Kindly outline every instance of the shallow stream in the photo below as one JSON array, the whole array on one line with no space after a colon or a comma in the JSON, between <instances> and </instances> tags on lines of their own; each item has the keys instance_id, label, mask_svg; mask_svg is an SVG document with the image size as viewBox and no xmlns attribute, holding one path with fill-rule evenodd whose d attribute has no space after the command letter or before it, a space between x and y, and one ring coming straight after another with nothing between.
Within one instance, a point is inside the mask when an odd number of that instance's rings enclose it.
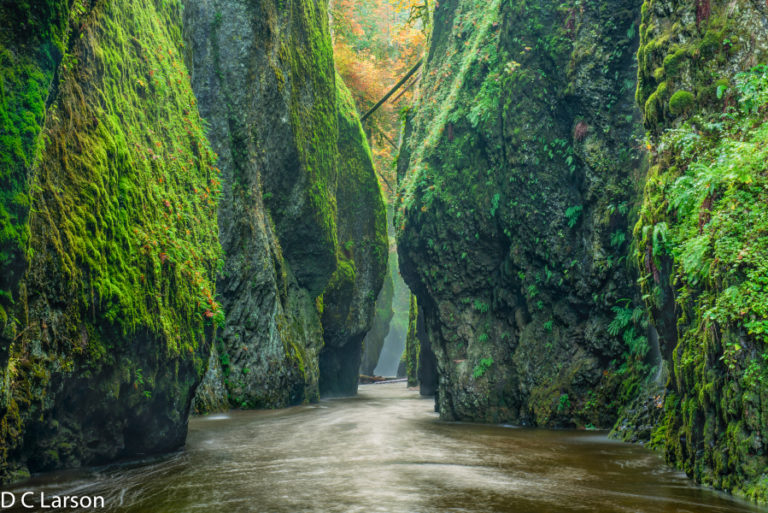
<instances>
[{"instance_id":1,"label":"shallow stream","mask_svg":"<svg viewBox=\"0 0 768 513\"><path fill-rule=\"evenodd\" d=\"M333 512L478 512L551 513L568 512L613 513L631 512L656 513L685 512L695 513L767 511L717 492L695 486L681 473L668 468L657 454L638 446L619 443L593 431L555 431L441 422L433 411L433 401L406 389L403 383L363 385L357 398L326 400L318 404L275 411L243 411L191 419L187 448L173 455L149 461L39 476L12 491L34 490L36 494L97 495L105 498L106 511L142 513Z\"/></svg>"}]
</instances>

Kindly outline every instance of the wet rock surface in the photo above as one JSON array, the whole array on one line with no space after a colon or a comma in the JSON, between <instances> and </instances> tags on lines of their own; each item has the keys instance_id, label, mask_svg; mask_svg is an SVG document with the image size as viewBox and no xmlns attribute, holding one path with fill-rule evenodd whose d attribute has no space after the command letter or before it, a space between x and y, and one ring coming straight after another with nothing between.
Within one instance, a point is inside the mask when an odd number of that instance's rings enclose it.
<instances>
[{"instance_id":1,"label":"wet rock surface","mask_svg":"<svg viewBox=\"0 0 768 513\"><path fill-rule=\"evenodd\" d=\"M0 378L0 482L17 479L30 473L173 450L184 444L192 396L204 372L218 312L213 279L219 252L216 224L217 175L180 52L180 2L116 1L72 8L72 2L50 2L40 5L2 3L3 46L8 23L25 36L2 50L3 112L3 138L1 153L20 165L2 173L20 187L12 199L29 207L29 217L17 216L24 237L25 267L13 298L11 311L3 311ZM27 155L20 154L12 136L20 133ZM3 227L2 253L8 247ZM0 259L4 278L8 260ZM205 194L188 194L193 188Z\"/></svg>"},{"instance_id":2,"label":"wet rock surface","mask_svg":"<svg viewBox=\"0 0 768 513\"><path fill-rule=\"evenodd\" d=\"M298 10L305 2L290 2L290 9L280 9L276 2L186 1L185 36L191 77L202 117L208 121L210 141L219 158L223 185L219 222L225 261L218 281L227 321L216 341L231 405L239 407L277 407L318 399L318 353L322 344L322 329L314 300L335 271L335 213L331 200L336 181L335 160L323 160L316 155L335 154L332 137L312 152L305 145L313 130L336 132L333 71L327 23L322 15L307 19ZM284 232L300 216L306 225L300 247L281 238ZM327 197L313 198L316 187ZM317 52L316 59L307 59L304 53ZM304 270L302 276L295 275L296 264ZM322 207L311 203L316 200L328 202Z\"/></svg>"},{"instance_id":3,"label":"wet rock surface","mask_svg":"<svg viewBox=\"0 0 768 513\"><path fill-rule=\"evenodd\" d=\"M279 407L319 398L322 366L328 376L344 381L340 391L354 393L357 380L361 341L373 315L373 301L381 286L384 253L379 249L383 207L364 137L357 133L360 129L353 106L336 92L343 86L334 73L325 5L316 2L260 3L189 0L185 10L185 31L193 83L203 117L210 123L209 138L218 155L224 183L219 222L226 259L218 283L227 317L217 343L230 404L237 407Z\"/></svg>"},{"instance_id":4,"label":"wet rock surface","mask_svg":"<svg viewBox=\"0 0 768 513\"><path fill-rule=\"evenodd\" d=\"M764 67L752 68L768 61L768 5L755 1L684 3L654 0L643 3L638 56L639 70L636 100L643 111L652 154L639 221L635 229L636 260L641 272L640 286L655 328L664 360L664 391L645 394L645 404L655 413L649 416L631 407L626 425L637 417L650 444L663 450L668 460L696 480L762 502L768 501L767 459L768 375L766 352L765 307L768 297L763 281L768 250L762 235L766 228L766 161L761 149L768 139L768 128L764 116L768 75Z\"/></svg>"},{"instance_id":5,"label":"wet rock surface","mask_svg":"<svg viewBox=\"0 0 768 513\"><path fill-rule=\"evenodd\" d=\"M438 400L441 415L447 419L521 423L541 426L612 425L616 417L615 391L621 380L615 376L625 347L621 338L608 332L617 304L634 295L632 273L624 263L630 239L630 211L636 199L634 183L643 176L641 154L629 141L641 132L640 118L633 101L639 2L609 2L569 7L547 1L536 5L489 2L482 6L456 0L441 3L435 8L433 32L420 97L409 114L399 167L402 195L395 223L403 277L416 294L439 377Z\"/></svg>"}]
</instances>

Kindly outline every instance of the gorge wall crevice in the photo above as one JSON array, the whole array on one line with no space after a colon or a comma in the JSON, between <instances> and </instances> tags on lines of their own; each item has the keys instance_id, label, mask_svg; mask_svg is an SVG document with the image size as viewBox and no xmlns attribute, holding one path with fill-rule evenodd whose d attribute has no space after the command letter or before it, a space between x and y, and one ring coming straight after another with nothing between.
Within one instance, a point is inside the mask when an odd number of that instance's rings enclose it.
<instances>
[{"instance_id":1,"label":"gorge wall crevice","mask_svg":"<svg viewBox=\"0 0 768 513\"><path fill-rule=\"evenodd\" d=\"M197 411L213 411L234 407L277 407L314 401L319 397L320 351L340 343L358 362L331 379L348 384L343 393L355 394L362 338L369 327L385 269L387 240L383 199L355 108L335 71L325 3L301 0L268 2L151 0L131 1L48 0L31 3L1 2L0 94L2 189L0 196L0 277L0 483L24 478L32 472L99 463L176 449L184 444L193 397L198 390Z\"/></svg>"},{"instance_id":2,"label":"gorge wall crevice","mask_svg":"<svg viewBox=\"0 0 768 513\"><path fill-rule=\"evenodd\" d=\"M483 421L565 426L582 425L611 426L618 406L612 399L622 380L616 374L623 349L619 337L605 331L621 301L634 298L631 270L622 264L630 236L633 182L643 175L642 153L626 143L640 133L640 119L633 101L635 36L640 6L638 2L613 2L610 12L598 3L567 9L558 4L491 2L481 8L470 2L444 2L435 8L433 34L420 97L407 120L409 135L401 152L400 171L403 187L396 223L404 277L417 295L440 375L438 399L442 417ZM600 44L611 41L610 50Z\"/></svg>"},{"instance_id":3,"label":"gorge wall crevice","mask_svg":"<svg viewBox=\"0 0 768 513\"><path fill-rule=\"evenodd\" d=\"M404 112L394 219L401 274L414 293L407 328L402 315L392 322L398 267L390 261L385 206L369 147L352 96L335 69L327 5L323 0L42 0L0 4L0 483L46 471L170 451L184 444L189 413L242 408L278 408L356 392L360 370L373 374L389 324L406 341L408 382L434 398L442 419L553 427L610 428L624 440L647 443L697 481L759 501L768 501L768 242L768 66L768 4L762 0L540 0L444 0L428 12L430 38L416 101Z\"/></svg>"},{"instance_id":4,"label":"gorge wall crevice","mask_svg":"<svg viewBox=\"0 0 768 513\"><path fill-rule=\"evenodd\" d=\"M616 437L649 443L695 480L761 501L766 501L765 419L765 292L759 273L767 254L762 244L764 163L757 156L764 137L768 4L756 1L688 3L662 0L558 3L489 2L481 6L469 1L453 0L436 5L421 94L407 113L398 167L400 191L396 223L403 275L415 293L438 365L437 405L443 418L553 426L614 427Z\"/></svg>"}]
</instances>

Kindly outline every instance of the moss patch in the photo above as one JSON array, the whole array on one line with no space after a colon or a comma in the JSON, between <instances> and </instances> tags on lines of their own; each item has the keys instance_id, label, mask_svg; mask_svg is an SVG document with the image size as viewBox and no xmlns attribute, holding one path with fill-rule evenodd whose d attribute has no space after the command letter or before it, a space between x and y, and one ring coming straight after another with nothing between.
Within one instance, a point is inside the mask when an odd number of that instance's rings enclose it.
<instances>
[{"instance_id":1,"label":"moss patch","mask_svg":"<svg viewBox=\"0 0 768 513\"><path fill-rule=\"evenodd\" d=\"M669 101L669 110L672 115L679 116L692 108L695 103L695 98L693 94L687 91L676 91L671 97Z\"/></svg>"}]
</instances>

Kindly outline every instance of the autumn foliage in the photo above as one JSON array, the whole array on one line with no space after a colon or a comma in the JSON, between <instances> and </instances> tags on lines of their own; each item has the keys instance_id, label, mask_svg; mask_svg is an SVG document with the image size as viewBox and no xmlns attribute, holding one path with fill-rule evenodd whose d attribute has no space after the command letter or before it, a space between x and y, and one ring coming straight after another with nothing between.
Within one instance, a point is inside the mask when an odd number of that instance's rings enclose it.
<instances>
[{"instance_id":1,"label":"autumn foliage","mask_svg":"<svg viewBox=\"0 0 768 513\"><path fill-rule=\"evenodd\" d=\"M332 5L335 59L337 68L354 97L360 114L367 112L421 57L425 45L424 22L418 17L426 5L425 0L335 0ZM399 129L399 111L410 103L415 87L413 81L418 80L418 74L403 87L408 88L402 96L403 88L364 123L370 141L375 163L384 190L388 197L392 196L395 181L392 163L395 156Z\"/></svg>"}]
</instances>

